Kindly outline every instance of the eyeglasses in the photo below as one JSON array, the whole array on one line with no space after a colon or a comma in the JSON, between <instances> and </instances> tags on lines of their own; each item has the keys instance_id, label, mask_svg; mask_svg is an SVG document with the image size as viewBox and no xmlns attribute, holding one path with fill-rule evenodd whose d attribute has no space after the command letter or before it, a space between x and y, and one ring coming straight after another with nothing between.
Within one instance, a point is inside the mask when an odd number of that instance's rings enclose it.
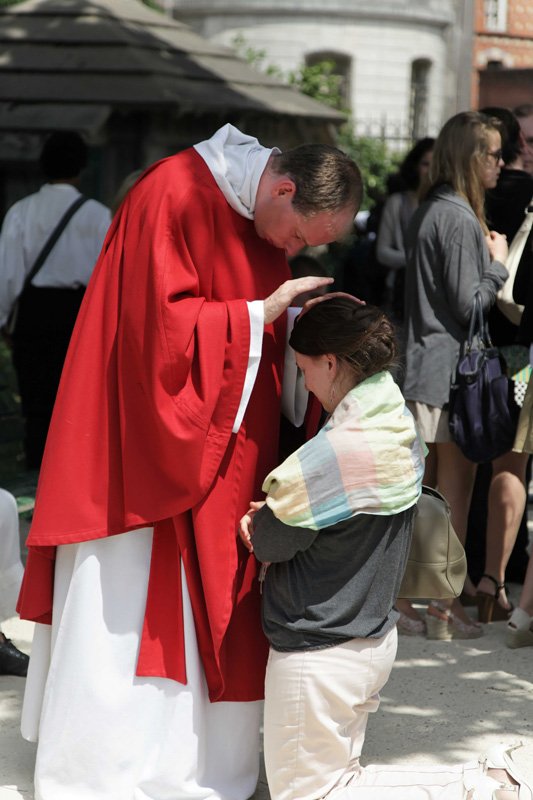
<instances>
[{"instance_id":1,"label":"eyeglasses","mask_svg":"<svg viewBox=\"0 0 533 800\"><path fill-rule=\"evenodd\" d=\"M502 151L500 148L499 150L493 151L487 151L486 155L491 157L495 159L497 165L502 158Z\"/></svg>"}]
</instances>

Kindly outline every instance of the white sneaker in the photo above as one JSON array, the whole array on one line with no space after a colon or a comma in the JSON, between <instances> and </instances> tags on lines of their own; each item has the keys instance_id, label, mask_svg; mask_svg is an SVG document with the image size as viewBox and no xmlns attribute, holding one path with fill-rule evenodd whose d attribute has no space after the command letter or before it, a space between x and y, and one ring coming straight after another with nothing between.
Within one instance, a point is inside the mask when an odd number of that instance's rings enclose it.
<instances>
[{"instance_id":1,"label":"white sneaker","mask_svg":"<svg viewBox=\"0 0 533 800\"><path fill-rule=\"evenodd\" d=\"M528 646L533 646L533 618L528 615L522 608L518 607L513 610L513 612L507 624L507 632L506 643L508 647L513 649Z\"/></svg>"}]
</instances>

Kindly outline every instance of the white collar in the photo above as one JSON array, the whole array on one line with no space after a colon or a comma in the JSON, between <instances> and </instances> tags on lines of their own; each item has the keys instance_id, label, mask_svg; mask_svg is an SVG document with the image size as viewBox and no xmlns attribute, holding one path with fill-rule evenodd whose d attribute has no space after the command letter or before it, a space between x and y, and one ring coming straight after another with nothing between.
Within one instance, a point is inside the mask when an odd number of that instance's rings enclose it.
<instances>
[{"instance_id":1,"label":"white collar","mask_svg":"<svg viewBox=\"0 0 533 800\"><path fill-rule=\"evenodd\" d=\"M253 219L258 185L271 153L280 152L278 148L264 148L255 137L244 134L231 124L226 124L209 139L193 146L205 162L228 203L233 209L246 218Z\"/></svg>"}]
</instances>

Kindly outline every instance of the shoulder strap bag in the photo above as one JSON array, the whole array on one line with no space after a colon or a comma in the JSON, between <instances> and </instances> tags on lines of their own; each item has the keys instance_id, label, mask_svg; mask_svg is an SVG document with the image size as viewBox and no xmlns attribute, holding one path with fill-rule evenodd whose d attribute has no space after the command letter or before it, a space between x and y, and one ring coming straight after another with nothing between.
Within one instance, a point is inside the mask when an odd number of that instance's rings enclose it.
<instances>
[{"instance_id":1,"label":"shoulder strap bag","mask_svg":"<svg viewBox=\"0 0 533 800\"><path fill-rule=\"evenodd\" d=\"M461 450L464 456L476 464L488 462L512 450L518 417L519 408L514 401L509 379L503 372L498 350L492 344L483 314L481 298L477 292L474 296L468 335L461 348L456 368L451 382L449 400L449 428L451 437Z\"/></svg>"},{"instance_id":2,"label":"shoulder strap bag","mask_svg":"<svg viewBox=\"0 0 533 800\"><path fill-rule=\"evenodd\" d=\"M467 562L464 549L452 526L450 508L444 497L438 491L423 485L421 496L417 502L415 519L409 555L398 598L437 600L459 596L462 591L467 571Z\"/></svg>"},{"instance_id":3,"label":"shoulder strap bag","mask_svg":"<svg viewBox=\"0 0 533 800\"><path fill-rule=\"evenodd\" d=\"M505 263L509 273L509 275L504 284L497 294L496 304L499 309L513 324L518 325L521 319L524 308L524 306L516 303L513 298L513 287L520 260L533 225L533 197L531 203L526 209L525 217L519 229L515 235L509 248L508 256Z\"/></svg>"},{"instance_id":4,"label":"shoulder strap bag","mask_svg":"<svg viewBox=\"0 0 533 800\"><path fill-rule=\"evenodd\" d=\"M18 310L19 298L40 270L72 217L77 211L89 198L80 195L67 209L50 235L40 252L25 280L22 289L14 303L4 328L5 333L11 336L15 330L18 314Z\"/></svg>"}]
</instances>

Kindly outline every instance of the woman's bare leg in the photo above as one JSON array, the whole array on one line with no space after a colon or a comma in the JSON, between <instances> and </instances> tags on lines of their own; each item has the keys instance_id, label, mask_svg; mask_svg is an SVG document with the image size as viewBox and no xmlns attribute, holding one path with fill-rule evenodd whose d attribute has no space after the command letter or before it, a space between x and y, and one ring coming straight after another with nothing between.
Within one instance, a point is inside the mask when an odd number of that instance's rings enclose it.
<instances>
[{"instance_id":1,"label":"woman's bare leg","mask_svg":"<svg viewBox=\"0 0 533 800\"><path fill-rule=\"evenodd\" d=\"M437 452L437 487L450 504L452 525L460 541L464 545L466 540L468 516L477 466L466 458L455 443L451 442L435 444ZM446 604L461 621L471 624L471 620L458 599Z\"/></svg>"},{"instance_id":2,"label":"woman's bare leg","mask_svg":"<svg viewBox=\"0 0 533 800\"><path fill-rule=\"evenodd\" d=\"M486 536L486 555L484 572L494 578L499 585L505 582L505 570L513 549L524 510L526 501L525 474L529 454L510 452L493 461L492 466L493 472L488 495L488 510ZM481 578L477 588L481 591L490 594L496 593L494 583L487 578ZM510 607L503 589L499 595L499 601L504 608Z\"/></svg>"}]
</instances>

